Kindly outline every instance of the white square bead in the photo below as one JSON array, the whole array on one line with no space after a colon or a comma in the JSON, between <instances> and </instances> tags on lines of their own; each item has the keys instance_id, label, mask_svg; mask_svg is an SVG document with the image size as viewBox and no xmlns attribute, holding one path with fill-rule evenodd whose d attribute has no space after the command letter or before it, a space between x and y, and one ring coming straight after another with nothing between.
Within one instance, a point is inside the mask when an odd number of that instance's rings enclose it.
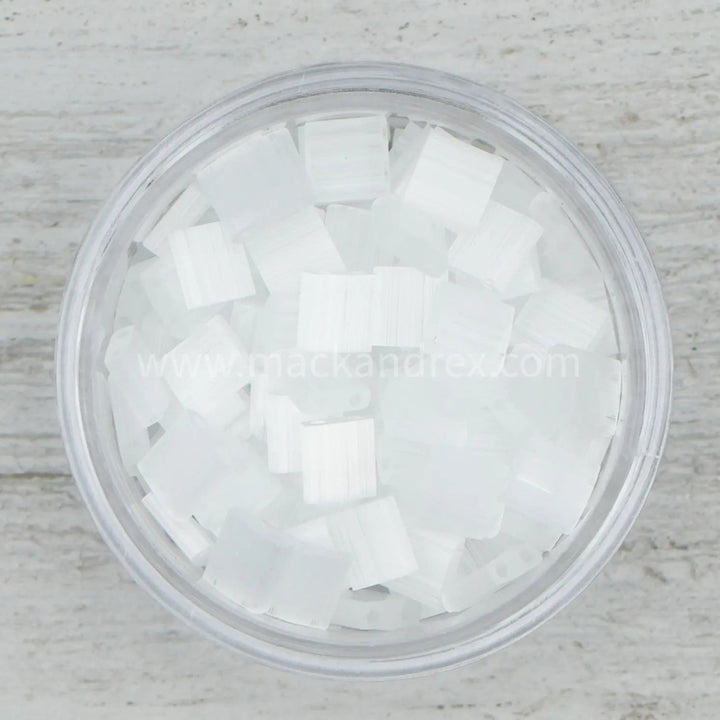
<instances>
[{"instance_id":1,"label":"white square bead","mask_svg":"<svg viewBox=\"0 0 720 720\"><path fill-rule=\"evenodd\" d=\"M459 570L449 576L442 593L442 603L448 612L459 612L479 603L488 603L494 592L535 569L542 561L542 554L533 548L508 542L507 538L498 538L493 540L477 543L477 546L487 545L487 549L479 547L479 551L473 552L472 543L468 545L470 549L463 558L464 562Z\"/></svg>"},{"instance_id":2,"label":"white square bead","mask_svg":"<svg viewBox=\"0 0 720 720\"><path fill-rule=\"evenodd\" d=\"M287 392L293 401L305 417L317 420L326 419L338 419L349 413L357 412L368 407L372 398L372 393L369 382L362 379L348 378L314 378L310 377L289 382Z\"/></svg>"},{"instance_id":3,"label":"white square bead","mask_svg":"<svg viewBox=\"0 0 720 720\"><path fill-rule=\"evenodd\" d=\"M332 624L359 630L375 630L388 631L397 630L417 623L421 620L422 609L420 604L394 593L389 593L377 589L370 588L361 590L346 592L341 596L332 619Z\"/></svg>"},{"instance_id":4,"label":"white square bead","mask_svg":"<svg viewBox=\"0 0 720 720\"><path fill-rule=\"evenodd\" d=\"M378 263L380 256L380 252L371 242L370 228L371 218L371 213L369 209L339 204L332 204L327 207L325 217L325 225L348 271L370 271L374 265Z\"/></svg>"},{"instance_id":5,"label":"white square bead","mask_svg":"<svg viewBox=\"0 0 720 720\"><path fill-rule=\"evenodd\" d=\"M439 282L434 290L430 319L426 331L425 351L434 354L451 355L458 361L459 373L469 367L465 363L471 360L477 361L478 367L471 370L481 376L491 377L499 371L503 364L513 328L514 307L502 302L488 291L464 287L448 282Z\"/></svg>"},{"instance_id":6,"label":"white square bead","mask_svg":"<svg viewBox=\"0 0 720 720\"><path fill-rule=\"evenodd\" d=\"M175 263L166 247L166 252L158 257L142 263L141 280L142 285L149 302L157 316L162 320L166 330L175 338L183 338L190 334L196 327L209 319L218 312L217 306L200 308L193 310L188 310Z\"/></svg>"},{"instance_id":7,"label":"white square bead","mask_svg":"<svg viewBox=\"0 0 720 720\"><path fill-rule=\"evenodd\" d=\"M422 127L416 123L409 122L405 128L398 128L393 131L391 148L389 153L391 186L394 191L403 183L408 172L412 170L414 164L427 136L432 131L429 126Z\"/></svg>"},{"instance_id":8,"label":"white square bead","mask_svg":"<svg viewBox=\"0 0 720 720\"><path fill-rule=\"evenodd\" d=\"M557 443L538 437L532 437L515 460L515 474L505 497L507 505L518 512L546 525L555 532L567 534L573 530L587 506L599 473L599 465L594 461L588 461L583 455L568 450Z\"/></svg>"},{"instance_id":9,"label":"white square bead","mask_svg":"<svg viewBox=\"0 0 720 720\"><path fill-rule=\"evenodd\" d=\"M248 413L250 401L247 392L244 390L230 392L215 402L204 405L200 414L208 423L212 427L218 429L228 429L238 423L241 418Z\"/></svg>"},{"instance_id":10,"label":"white square bead","mask_svg":"<svg viewBox=\"0 0 720 720\"><path fill-rule=\"evenodd\" d=\"M538 291L541 286L541 274L538 253L536 248L532 248L520 263L516 271L503 290L500 294L500 298L504 300L508 300L532 294Z\"/></svg>"},{"instance_id":11,"label":"white square bead","mask_svg":"<svg viewBox=\"0 0 720 720\"><path fill-rule=\"evenodd\" d=\"M603 300L607 296L602 274L579 232L564 210L558 197L547 191L537 195L532 201L529 208L529 214L542 225L544 230L543 237L538 245L543 276L566 287L587 300Z\"/></svg>"},{"instance_id":12,"label":"white square bead","mask_svg":"<svg viewBox=\"0 0 720 720\"><path fill-rule=\"evenodd\" d=\"M578 372L575 407L576 411L572 422L577 427L586 428L589 434L595 434L602 437L610 437L615 433L619 419L623 369L621 360L587 352L578 352Z\"/></svg>"},{"instance_id":13,"label":"white square bead","mask_svg":"<svg viewBox=\"0 0 720 720\"><path fill-rule=\"evenodd\" d=\"M490 201L480 221L478 228L472 232L460 234L455 240L450 250L450 267L476 279L486 286L501 293L505 291L530 251L535 245L542 234L542 227L532 219L498 203Z\"/></svg>"},{"instance_id":14,"label":"white square bead","mask_svg":"<svg viewBox=\"0 0 720 720\"><path fill-rule=\"evenodd\" d=\"M227 464L219 446L217 434L196 416L186 413L170 425L138 463L138 469L145 482L168 511L180 517L190 517L195 510L209 478L220 477L227 471Z\"/></svg>"},{"instance_id":15,"label":"white square bead","mask_svg":"<svg viewBox=\"0 0 720 720\"><path fill-rule=\"evenodd\" d=\"M335 422L312 422L304 424L301 431L302 447L303 497L307 504L318 504L345 502L374 496L376 492L375 443L375 430L373 417Z\"/></svg>"},{"instance_id":16,"label":"white square bead","mask_svg":"<svg viewBox=\"0 0 720 720\"><path fill-rule=\"evenodd\" d=\"M283 350L296 348L299 305L298 294L274 294L269 296L263 305L258 309L254 332L252 349L256 353L270 356Z\"/></svg>"},{"instance_id":17,"label":"white square bead","mask_svg":"<svg viewBox=\"0 0 720 720\"><path fill-rule=\"evenodd\" d=\"M229 512L234 509L240 509L251 514L258 514L271 505L281 493L281 485L277 478L273 477L265 465L265 461L249 443L238 441L237 446L243 456L235 461L226 471L208 478L194 505L193 515L201 525L216 536L220 533Z\"/></svg>"},{"instance_id":18,"label":"white square bead","mask_svg":"<svg viewBox=\"0 0 720 720\"><path fill-rule=\"evenodd\" d=\"M211 203L224 227L231 237L243 232L256 230L269 224L277 222L309 205L313 199L303 165L291 136L286 127L256 133L245 138L227 150L217 159L198 173L198 183Z\"/></svg>"},{"instance_id":19,"label":"white square bead","mask_svg":"<svg viewBox=\"0 0 720 720\"><path fill-rule=\"evenodd\" d=\"M159 420L167 408L170 401L170 392L160 373L159 359L154 355L135 326L128 326L117 330L111 337L105 355L105 364L109 372L108 382L111 393L123 394L126 402L138 420L148 426Z\"/></svg>"},{"instance_id":20,"label":"white square bead","mask_svg":"<svg viewBox=\"0 0 720 720\"><path fill-rule=\"evenodd\" d=\"M142 284L142 272L145 264L141 262L129 267L122 282L115 312L113 329L117 329L129 325L140 325L147 314L153 311Z\"/></svg>"},{"instance_id":21,"label":"white square bead","mask_svg":"<svg viewBox=\"0 0 720 720\"><path fill-rule=\"evenodd\" d=\"M503 159L456 138L443 130L436 128L428 133L412 168L398 188L396 193L408 202L435 217L447 227L455 232L471 231L477 228L503 165Z\"/></svg>"},{"instance_id":22,"label":"white square bead","mask_svg":"<svg viewBox=\"0 0 720 720\"><path fill-rule=\"evenodd\" d=\"M204 579L234 602L254 613L268 613L286 621L308 626L324 628L328 626L338 601L347 586L346 580L349 559L340 554L293 541L248 515L235 511L230 514L216 543L209 554Z\"/></svg>"},{"instance_id":23,"label":"white square bead","mask_svg":"<svg viewBox=\"0 0 720 720\"><path fill-rule=\"evenodd\" d=\"M505 162L496 183L490 201L494 201L525 215L529 215L532 201L543 189L513 162Z\"/></svg>"},{"instance_id":24,"label":"white square bead","mask_svg":"<svg viewBox=\"0 0 720 720\"><path fill-rule=\"evenodd\" d=\"M202 415L213 416L231 393L235 393L250 382L249 359L237 336L222 316L215 316L199 327L187 338L176 346L161 359L163 366L163 375L178 399L185 407Z\"/></svg>"},{"instance_id":25,"label":"white square bead","mask_svg":"<svg viewBox=\"0 0 720 720\"><path fill-rule=\"evenodd\" d=\"M388 442L387 446L381 445L381 479L391 485L402 510L415 526L464 537L481 539L495 536L499 532L503 513L503 497L510 481L510 474L507 460L502 453L479 449L432 447L402 443L394 445Z\"/></svg>"},{"instance_id":26,"label":"white square bead","mask_svg":"<svg viewBox=\"0 0 720 720\"><path fill-rule=\"evenodd\" d=\"M359 589L383 583L416 572L417 565L403 520L394 499L389 497L374 500L327 516L328 529L333 542L338 551L348 554L353 558L349 573L349 585L351 589Z\"/></svg>"},{"instance_id":27,"label":"white square bead","mask_svg":"<svg viewBox=\"0 0 720 720\"><path fill-rule=\"evenodd\" d=\"M501 531L503 535L510 537L518 542L536 549L542 552L552 549L562 537L561 533L540 522L518 512L510 507L506 507L503 516Z\"/></svg>"},{"instance_id":28,"label":"white square bead","mask_svg":"<svg viewBox=\"0 0 720 720\"><path fill-rule=\"evenodd\" d=\"M546 281L539 292L530 296L518 314L513 331L513 338L516 342L529 343L548 348L554 345L566 345L579 349L587 349L601 336L610 320L607 311L569 290L556 284Z\"/></svg>"},{"instance_id":29,"label":"white square bead","mask_svg":"<svg viewBox=\"0 0 720 720\"><path fill-rule=\"evenodd\" d=\"M189 186L179 195L166 212L147 235L143 243L146 248L157 255L167 241L169 235L175 231L198 224L207 215L211 208L208 200L204 195L197 184L193 183Z\"/></svg>"},{"instance_id":30,"label":"white square bead","mask_svg":"<svg viewBox=\"0 0 720 720\"><path fill-rule=\"evenodd\" d=\"M168 328L159 316L153 311L146 313L138 327L141 334L153 354L159 358L164 355L177 344L177 337L171 334Z\"/></svg>"},{"instance_id":31,"label":"white square bead","mask_svg":"<svg viewBox=\"0 0 720 720\"><path fill-rule=\"evenodd\" d=\"M250 392L249 422L251 435L257 438L264 438L266 406L270 385L270 379L267 373L262 373L258 372L251 377Z\"/></svg>"},{"instance_id":32,"label":"white square bead","mask_svg":"<svg viewBox=\"0 0 720 720\"><path fill-rule=\"evenodd\" d=\"M260 299L255 298L248 300L240 300L233 303L230 319L230 325L237 335L244 348L252 348L254 341L258 319L262 305Z\"/></svg>"},{"instance_id":33,"label":"white square bead","mask_svg":"<svg viewBox=\"0 0 720 720\"><path fill-rule=\"evenodd\" d=\"M428 321L435 281L420 271L410 267L377 267L374 271L377 281L374 299L372 345L383 347L420 348L423 343L424 330Z\"/></svg>"},{"instance_id":34,"label":"white square bead","mask_svg":"<svg viewBox=\"0 0 720 720\"><path fill-rule=\"evenodd\" d=\"M265 400L264 416L268 456L268 467L271 472L278 473L291 473L300 472L302 468L301 453L301 424L303 419L300 412L289 397L282 395L268 394Z\"/></svg>"},{"instance_id":35,"label":"white square bead","mask_svg":"<svg viewBox=\"0 0 720 720\"><path fill-rule=\"evenodd\" d=\"M288 535L301 541L308 544L330 550L334 550L335 546L328 527L327 516L322 515L288 527L286 531Z\"/></svg>"},{"instance_id":36,"label":"white square bead","mask_svg":"<svg viewBox=\"0 0 720 720\"><path fill-rule=\"evenodd\" d=\"M350 558L339 552L319 549L303 543L292 543L287 552L287 559L274 585L268 614L291 623L324 629L329 626L342 593L347 590L347 581Z\"/></svg>"},{"instance_id":37,"label":"white square bead","mask_svg":"<svg viewBox=\"0 0 720 720\"><path fill-rule=\"evenodd\" d=\"M401 377L388 379L381 392L379 399L384 432L395 438L420 443L464 447L468 441L468 429L467 418L459 413L449 412L442 399L425 391L433 381L420 378Z\"/></svg>"},{"instance_id":38,"label":"white square bead","mask_svg":"<svg viewBox=\"0 0 720 720\"><path fill-rule=\"evenodd\" d=\"M389 191L388 147L389 143L387 121L384 115L373 116L313 121L300 126L298 130L299 146L312 187L315 200L318 204L338 202L355 202L372 199Z\"/></svg>"},{"instance_id":39,"label":"white square bead","mask_svg":"<svg viewBox=\"0 0 720 720\"><path fill-rule=\"evenodd\" d=\"M440 603L442 589L450 572L458 565L465 546L465 540L460 536L416 528L409 528L408 533L418 565L418 570L410 575L391 581L386 584L390 591L399 593L424 605L435 606Z\"/></svg>"},{"instance_id":40,"label":"white square bead","mask_svg":"<svg viewBox=\"0 0 720 720\"><path fill-rule=\"evenodd\" d=\"M320 213L316 208L307 207L279 221L269 224L261 230L243 235L246 247L266 286L271 293L293 293L298 291L302 272L343 272L346 268L326 228Z\"/></svg>"},{"instance_id":41,"label":"white square bead","mask_svg":"<svg viewBox=\"0 0 720 720\"><path fill-rule=\"evenodd\" d=\"M416 268L434 277L439 277L448 271L448 252L447 231L443 224L418 208L405 202L396 196L388 196L377 199L372 205L371 212L370 244L393 257L397 264Z\"/></svg>"},{"instance_id":42,"label":"white square bead","mask_svg":"<svg viewBox=\"0 0 720 720\"><path fill-rule=\"evenodd\" d=\"M376 278L372 275L345 275L304 273L301 278L298 325L297 345L300 349L315 352L343 353L348 352L367 352L371 349L372 309Z\"/></svg>"},{"instance_id":43,"label":"white square bead","mask_svg":"<svg viewBox=\"0 0 720 720\"><path fill-rule=\"evenodd\" d=\"M211 223L176 231L169 236L169 248L174 260L186 304L189 309L194 309L254 295L255 287L245 250L241 243L232 242L225 234L220 223Z\"/></svg>"},{"instance_id":44,"label":"white square bead","mask_svg":"<svg viewBox=\"0 0 720 720\"><path fill-rule=\"evenodd\" d=\"M99 375L99 381L102 387L101 392L107 392L109 397L119 454L124 468L131 475L135 475L137 471L137 463L150 448L150 441L146 422L147 418L139 416L135 407L131 404L129 394L124 384L111 384L104 375Z\"/></svg>"},{"instance_id":45,"label":"white square bead","mask_svg":"<svg viewBox=\"0 0 720 720\"><path fill-rule=\"evenodd\" d=\"M233 511L229 515L219 536L209 555L203 578L229 599L253 613L265 613L270 609L272 600L272 586L285 561L288 545L284 544L275 533L257 519L239 511Z\"/></svg>"},{"instance_id":46,"label":"white square bead","mask_svg":"<svg viewBox=\"0 0 720 720\"><path fill-rule=\"evenodd\" d=\"M162 502L152 492L143 498L142 504L186 557L196 564L202 564L205 560L213 542L212 537L192 518L176 516L166 508Z\"/></svg>"}]
</instances>

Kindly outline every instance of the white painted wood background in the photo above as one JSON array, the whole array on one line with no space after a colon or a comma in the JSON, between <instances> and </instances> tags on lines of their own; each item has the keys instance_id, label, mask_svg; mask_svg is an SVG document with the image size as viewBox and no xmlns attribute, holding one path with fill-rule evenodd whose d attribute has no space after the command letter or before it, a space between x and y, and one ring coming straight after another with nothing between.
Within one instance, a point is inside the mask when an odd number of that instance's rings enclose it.
<instances>
[{"instance_id":1,"label":"white painted wood background","mask_svg":"<svg viewBox=\"0 0 720 720\"><path fill-rule=\"evenodd\" d=\"M720 698L720 487L718 483L720 231L720 4L709 0L654 0L462 2L451 0L276 0L231 2L216 0L0 0L0 687L0 719L131 718L458 718L617 719L717 718ZM674 420L664 463L645 509L619 554L585 594L557 618L513 647L466 669L419 680L359 686L297 677L249 663L192 634L134 585L100 540L68 474L58 432L53 393L53 344L60 296L77 244L104 197L136 158L188 115L251 80L305 63L363 59L410 61L463 74L505 92L548 119L580 145L614 183L635 214L654 253L671 313L677 363Z\"/></svg>"}]
</instances>

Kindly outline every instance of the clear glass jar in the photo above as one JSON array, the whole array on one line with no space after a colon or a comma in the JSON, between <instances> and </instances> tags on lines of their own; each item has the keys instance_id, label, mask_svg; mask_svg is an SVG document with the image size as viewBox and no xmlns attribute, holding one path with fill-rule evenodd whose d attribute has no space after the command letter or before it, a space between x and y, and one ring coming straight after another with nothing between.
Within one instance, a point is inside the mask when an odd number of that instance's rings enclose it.
<instances>
[{"instance_id":1,"label":"clear glass jar","mask_svg":"<svg viewBox=\"0 0 720 720\"><path fill-rule=\"evenodd\" d=\"M671 397L672 357L667 314L649 253L633 220L611 187L580 152L546 123L512 101L480 85L445 73L404 65L367 63L319 66L278 76L241 90L200 113L166 137L130 171L100 211L81 246L66 291L57 344L57 380L62 431L74 478L103 536L134 578L166 607L200 632L269 665L330 677L373 679L412 676L465 663L502 648L547 620L580 593L615 553L638 513L654 479L667 432ZM588 510L573 536L562 541L531 577L500 592L493 606L432 618L408 629L390 632L366 632L334 627L327 631L299 627L268 617L249 614L196 582L201 572L181 555L140 506L138 489L122 469L101 376L102 354L132 241L153 225L176 194L189 182L195 168L237 138L262 127L295 118L374 109L428 121L493 146L558 195L606 275L624 367L621 422Z\"/></svg>"}]
</instances>

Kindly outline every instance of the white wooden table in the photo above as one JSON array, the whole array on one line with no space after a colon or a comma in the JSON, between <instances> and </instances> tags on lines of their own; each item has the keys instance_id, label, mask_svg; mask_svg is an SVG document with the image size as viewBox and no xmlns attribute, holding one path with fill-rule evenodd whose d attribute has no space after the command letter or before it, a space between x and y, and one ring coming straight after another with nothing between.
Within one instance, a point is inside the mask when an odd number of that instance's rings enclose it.
<instances>
[{"instance_id":1,"label":"white wooden table","mask_svg":"<svg viewBox=\"0 0 720 720\"><path fill-rule=\"evenodd\" d=\"M326 718L619 718L638 720L717 718L720 699L718 621L720 583L718 436L720 373L719 296L720 4L710 0L676 4L661 0L479 2L446 0L266 0L237 2L96 0L7 0L0 4L0 548L0 718ZM520 643L474 666L426 679L360 686L295 677L247 662L191 633L133 584L100 540L69 476L58 432L53 391L53 344L61 291L77 245L99 204L133 161L186 116L248 81L305 63L386 58L438 67L485 82L531 107L576 141L615 184L635 214L654 253L670 309L677 360L674 421L664 463L645 509L619 554L585 594L558 617Z\"/></svg>"}]
</instances>

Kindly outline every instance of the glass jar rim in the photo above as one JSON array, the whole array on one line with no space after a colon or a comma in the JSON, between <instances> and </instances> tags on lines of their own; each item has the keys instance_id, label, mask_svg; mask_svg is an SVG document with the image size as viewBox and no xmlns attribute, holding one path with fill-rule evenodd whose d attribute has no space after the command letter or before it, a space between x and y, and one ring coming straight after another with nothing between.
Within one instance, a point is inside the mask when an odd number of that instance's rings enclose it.
<instances>
[{"instance_id":1,"label":"glass jar rim","mask_svg":"<svg viewBox=\"0 0 720 720\"><path fill-rule=\"evenodd\" d=\"M271 77L237 91L204 110L174 130L133 167L101 209L79 249L63 300L56 352L57 386L61 428L73 476L102 536L134 578L172 612L203 633L268 664L329 677L385 678L418 675L468 662L503 647L546 621L578 595L614 554L631 527L651 487L665 443L669 421L672 383L672 356L668 318L652 259L635 223L614 190L579 150L541 119L504 95L461 77L434 70L393 63L350 63L319 65ZM603 218L612 236L632 261L628 266L638 290L636 299L643 325L648 377L640 438L634 463L623 488L623 500L608 517L602 529L559 580L515 615L483 634L454 647L442 646L431 652L374 660L363 657L323 656L309 649L281 648L262 639L232 632L213 615L204 611L175 588L133 544L104 493L88 448L79 392L80 350L87 299L101 258L112 238L121 211L159 169L171 165L178 150L202 141L229 117L250 113L287 99L347 91L383 91L421 96L478 113L513 130L531 146L563 166L588 204Z\"/></svg>"}]
</instances>

